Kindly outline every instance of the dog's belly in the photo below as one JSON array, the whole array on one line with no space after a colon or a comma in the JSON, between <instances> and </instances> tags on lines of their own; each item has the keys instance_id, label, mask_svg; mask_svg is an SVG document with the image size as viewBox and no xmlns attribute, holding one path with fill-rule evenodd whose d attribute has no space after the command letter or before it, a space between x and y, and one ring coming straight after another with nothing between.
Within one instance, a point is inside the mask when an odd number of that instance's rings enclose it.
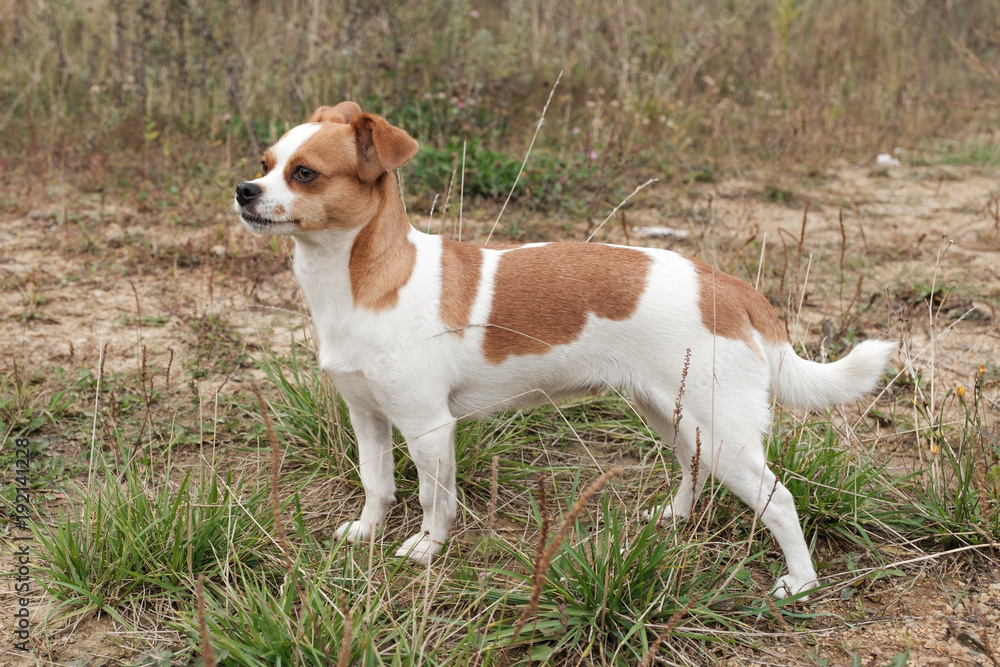
<instances>
[{"instance_id":1,"label":"dog's belly","mask_svg":"<svg viewBox=\"0 0 1000 667\"><path fill-rule=\"evenodd\" d=\"M563 387L550 389L525 387L512 387L507 391L497 391L496 387L471 386L463 385L452 390L448 396L449 409L452 415L461 421L485 419L493 414L509 410L526 409L546 404L555 404L561 401L586 395L600 389L596 385L571 388Z\"/></svg>"},{"instance_id":2,"label":"dog's belly","mask_svg":"<svg viewBox=\"0 0 1000 667\"><path fill-rule=\"evenodd\" d=\"M583 356L571 345L544 355L532 355L510 359L499 365L477 362L467 366L451 387L448 396L449 412L458 419L482 419L494 413L549 404L599 391L631 385L627 378L635 374L629 370L633 364L627 355L610 355L599 353Z\"/></svg>"}]
</instances>

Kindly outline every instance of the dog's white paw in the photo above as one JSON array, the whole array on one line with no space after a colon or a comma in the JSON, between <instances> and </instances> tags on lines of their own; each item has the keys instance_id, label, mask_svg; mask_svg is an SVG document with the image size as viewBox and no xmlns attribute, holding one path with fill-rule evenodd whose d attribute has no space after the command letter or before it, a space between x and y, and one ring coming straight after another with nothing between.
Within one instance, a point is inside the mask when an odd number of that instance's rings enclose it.
<instances>
[{"instance_id":1,"label":"dog's white paw","mask_svg":"<svg viewBox=\"0 0 1000 667\"><path fill-rule=\"evenodd\" d=\"M646 510L641 513L641 517L644 521L651 522L655 522L659 525L667 525L679 520L685 520L687 517L681 514L675 514L671 504L656 507L651 510Z\"/></svg>"},{"instance_id":2,"label":"dog's white paw","mask_svg":"<svg viewBox=\"0 0 1000 667\"><path fill-rule=\"evenodd\" d=\"M433 540L428 532L422 531L405 540L396 552L396 556L405 557L424 565L429 565L434 557L440 552L442 546L442 542Z\"/></svg>"},{"instance_id":3,"label":"dog's white paw","mask_svg":"<svg viewBox=\"0 0 1000 667\"><path fill-rule=\"evenodd\" d=\"M363 525L361 521L350 521L344 523L336 529L334 536L337 540L344 538L351 542L366 542L370 536L370 530Z\"/></svg>"},{"instance_id":4,"label":"dog's white paw","mask_svg":"<svg viewBox=\"0 0 1000 667\"><path fill-rule=\"evenodd\" d=\"M778 600L798 593L802 591L812 589L818 587L818 581L815 577L809 578L797 579L790 574L781 577L777 580L772 590L771 595ZM800 597L798 601L807 601L809 596Z\"/></svg>"}]
</instances>

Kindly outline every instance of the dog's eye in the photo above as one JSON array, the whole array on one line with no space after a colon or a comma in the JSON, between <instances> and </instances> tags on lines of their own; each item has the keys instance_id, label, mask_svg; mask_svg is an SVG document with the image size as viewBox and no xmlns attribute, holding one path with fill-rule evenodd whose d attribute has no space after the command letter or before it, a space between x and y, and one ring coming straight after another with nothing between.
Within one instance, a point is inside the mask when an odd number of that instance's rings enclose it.
<instances>
[{"instance_id":1,"label":"dog's eye","mask_svg":"<svg viewBox=\"0 0 1000 667\"><path fill-rule=\"evenodd\" d=\"M293 177L300 182L308 182L312 180L317 176L317 172L308 168L303 166L299 166L294 170Z\"/></svg>"},{"instance_id":2,"label":"dog's eye","mask_svg":"<svg viewBox=\"0 0 1000 667\"><path fill-rule=\"evenodd\" d=\"M262 175L267 175L268 171L268 167L266 161L261 160L261 169Z\"/></svg>"}]
</instances>

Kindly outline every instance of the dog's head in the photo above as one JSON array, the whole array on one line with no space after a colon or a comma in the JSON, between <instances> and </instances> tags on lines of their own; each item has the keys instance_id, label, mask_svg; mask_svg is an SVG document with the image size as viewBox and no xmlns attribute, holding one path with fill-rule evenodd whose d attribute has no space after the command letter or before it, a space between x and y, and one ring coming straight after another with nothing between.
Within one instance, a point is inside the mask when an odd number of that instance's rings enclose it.
<instances>
[{"instance_id":1,"label":"dog's head","mask_svg":"<svg viewBox=\"0 0 1000 667\"><path fill-rule=\"evenodd\" d=\"M273 146L266 151L261 162L262 177L237 185L234 206L246 226L252 231L264 234L291 234L328 229L348 229L363 226L376 215L383 193L379 186L386 174L408 162L418 150L419 144L404 131L389 124L383 117L365 113L354 102L343 102L333 107L319 107L306 123L290 130Z\"/></svg>"}]
</instances>

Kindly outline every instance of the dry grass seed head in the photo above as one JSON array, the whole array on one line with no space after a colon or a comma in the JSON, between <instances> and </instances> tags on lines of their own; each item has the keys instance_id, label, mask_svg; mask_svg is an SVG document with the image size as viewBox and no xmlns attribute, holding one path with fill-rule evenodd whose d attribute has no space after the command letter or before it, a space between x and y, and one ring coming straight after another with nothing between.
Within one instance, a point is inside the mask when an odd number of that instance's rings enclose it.
<instances>
[{"instance_id":1,"label":"dry grass seed head","mask_svg":"<svg viewBox=\"0 0 1000 667\"><path fill-rule=\"evenodd\" d=\"M692 458L691 465L691 473L692 483L695 489L697 489L697 483L699 478L700 470L701 448L702 449L700 433L700 427L696 427L695 432L695 440L696 446L695 453ZM695 506L697 501L697 494L692 493L691 505L689 509L691 515L693 515Z\"/></svg>"},{"instance_id":2,"label":"dry grass seed head","mask_svg":"<svg viewBox=\"0 0 1000 667\"><path fill-rule=\"evenodd\" d=\"M344 618L341 642L338 658L337 667L348 667L350 660L350 652L353 635L353 623L349 608L347 604L345 594L341 593L339 600L341 612Z\"/></svg>"},{"instance_id":3,"label":"dry grass seed head","mask_svg":"<svg viewBox=\"0 0 1000 667\"><path fill-rule=\"evenodd\" d=\"M675 433L678 428L682 417L682 400L685 388L686 381L689 370L691 354L691 348L687 348L683 367L681 377L677 399L676 399L672 422Z\"/></svg>"}]
</instances>

